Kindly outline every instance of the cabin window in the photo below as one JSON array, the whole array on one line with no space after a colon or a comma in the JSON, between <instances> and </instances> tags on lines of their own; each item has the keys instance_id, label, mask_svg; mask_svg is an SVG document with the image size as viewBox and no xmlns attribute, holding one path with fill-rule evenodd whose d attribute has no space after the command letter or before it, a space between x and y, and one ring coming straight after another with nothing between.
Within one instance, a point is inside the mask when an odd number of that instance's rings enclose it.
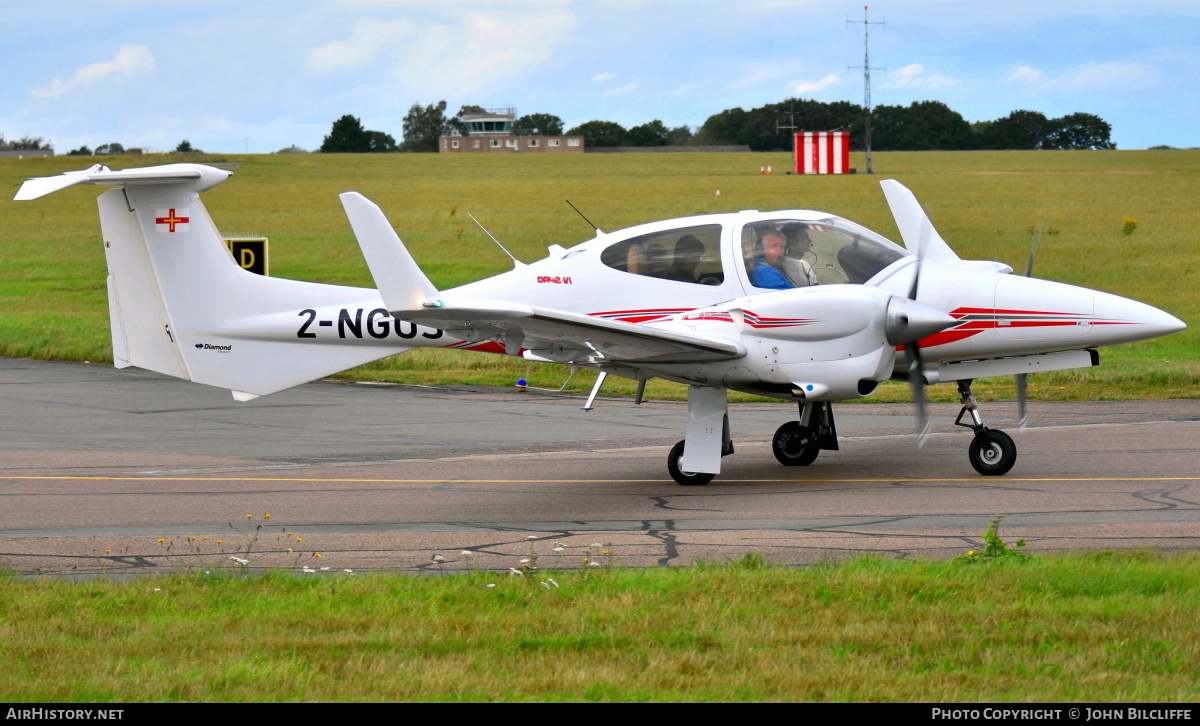
<instances>
[{"instance_id":1,"label":"cabin window","mask_svg":"<svg viewBox=\"0 0 1200 726\"><path fill-rule=\"evenodd\" d=\"M627 273L691 284L720 285L724 280L720 251L721 224L712 224L671 230L644 235L613 244L601 253L601 261L609 267Z\"/></svg>"},{"instance_id":2,"label":"cabin window","mask_svg":"<svg viewBox=\"0 0 1200 726\"><path fill-rule=\"evenodd\" d=\"M802 220L782 218L745 224L742 231L741 245L747 276L752 286L762 289L784 289L820 284L864 283L889 265L907 255L906 251L888 240L867 229L843 219Z\"/></svg>"}]
</instances>

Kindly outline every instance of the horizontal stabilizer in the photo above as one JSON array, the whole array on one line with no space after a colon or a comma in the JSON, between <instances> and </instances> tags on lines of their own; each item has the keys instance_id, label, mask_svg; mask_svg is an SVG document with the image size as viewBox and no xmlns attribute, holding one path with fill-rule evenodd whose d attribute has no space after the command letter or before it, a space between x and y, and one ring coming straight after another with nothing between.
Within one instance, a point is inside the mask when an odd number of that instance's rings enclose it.
<instances>
[{"instance_id":1,"label":"horizontal stabilizer","mask_svg":"<svg viewBox=\"0 0 1200 726\"><path fill-rule=\"evenodd\" d=\"M94 184L128 186L153 186L175 184L188 184L187 191L202 192L228 179L232 172L205 165L193 164L174 164L114 171L97 164L86 170L72 171L51 177L32 178L23 183L14 198L17 202L32 200L69 187L81 184Z\"/></svg>"}]
</instances>

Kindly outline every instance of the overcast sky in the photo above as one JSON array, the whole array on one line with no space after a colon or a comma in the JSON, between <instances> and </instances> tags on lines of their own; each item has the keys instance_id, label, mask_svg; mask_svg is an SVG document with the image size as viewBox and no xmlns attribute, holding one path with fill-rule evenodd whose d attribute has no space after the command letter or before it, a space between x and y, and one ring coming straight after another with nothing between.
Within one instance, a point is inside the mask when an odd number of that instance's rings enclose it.
<instances>
[{"instance_id":1,"label":"overcast sky","mask_svg":"<svg viewBox=\"0 0 1200 726\"><path fill-rule=\"evenodd\" d=\"M739 3L698 0L286 0L4 0L0 39L6 52L0 68L0 134L9 139L36 135L52 140L57 152L110 142L169 151L183 138L205 151L264 153L290 146L317 149L334 120L346 113L359 117L365 126L401 138L402 120L410 105L447 101L451 115L464 103L556 114L569 126L597 118L630 126L658 118L669 126L699 126L710 114L738 106L748 109L796 96L825 101L863 101L863 46L862 4L838 0L743 0ZM941 100L970 121L994 119L1027 108L1053 117L1079 111L1097 114L1112 124L1118 149L1135 149L1157 144L1200 147L1200 0L893 0L870 6L870 43L873 104L905 105L918 100Z\"/></svg>"}]
</instances>

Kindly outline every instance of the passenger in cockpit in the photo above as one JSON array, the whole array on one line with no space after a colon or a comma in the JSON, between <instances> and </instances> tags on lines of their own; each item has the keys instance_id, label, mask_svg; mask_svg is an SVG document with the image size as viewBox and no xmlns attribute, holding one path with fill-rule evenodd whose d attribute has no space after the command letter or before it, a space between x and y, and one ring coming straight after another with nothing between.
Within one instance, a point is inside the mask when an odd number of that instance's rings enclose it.
<instances>
[{"instance_id":1,"label":"passenger in cockpit","mask_svg":"<svg viewBox=\"0 0 1200 726\"><path fill-rule=\"evenodd\" d=\"M787 241L785 258L782 266L782 270L786 277L797 287L816 285L817 281L810 263L802 258L812 250L812 242L809 236L808 226L800 223L789 223L783 226L782 232Z\"/></svg>"},{"instance_id":2,"label":"passenger in cockpit","mask_svg":"<svg viewBox=\"0 0 1200 726\"><path fill-rule=\"evenodd\" d=\"M698 269L700 263L705 253L705 246L698 238L689 234L681 237L676 241L673 252L671 268L665 277L673 280L696 283L701 281Z\"/></svg>"}]
</instances>

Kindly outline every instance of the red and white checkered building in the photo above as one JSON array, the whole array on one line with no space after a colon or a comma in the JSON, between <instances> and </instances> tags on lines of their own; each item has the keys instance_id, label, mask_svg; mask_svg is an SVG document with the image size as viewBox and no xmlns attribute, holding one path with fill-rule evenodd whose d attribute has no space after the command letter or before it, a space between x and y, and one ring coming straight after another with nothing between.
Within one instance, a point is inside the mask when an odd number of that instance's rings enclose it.
<instances>
[{"instance_id":1,"label":"red and white checkered building","mask_svg":"<svg viewBox=\"0 0 1200 726\"><path fill-rule=\"evenodd\" d=\"M850 136L848 132L836 131L832 132L796 132L794 142L795 174L850 174L849 157L849 144Z\"/></svg>"}]
</instances>

